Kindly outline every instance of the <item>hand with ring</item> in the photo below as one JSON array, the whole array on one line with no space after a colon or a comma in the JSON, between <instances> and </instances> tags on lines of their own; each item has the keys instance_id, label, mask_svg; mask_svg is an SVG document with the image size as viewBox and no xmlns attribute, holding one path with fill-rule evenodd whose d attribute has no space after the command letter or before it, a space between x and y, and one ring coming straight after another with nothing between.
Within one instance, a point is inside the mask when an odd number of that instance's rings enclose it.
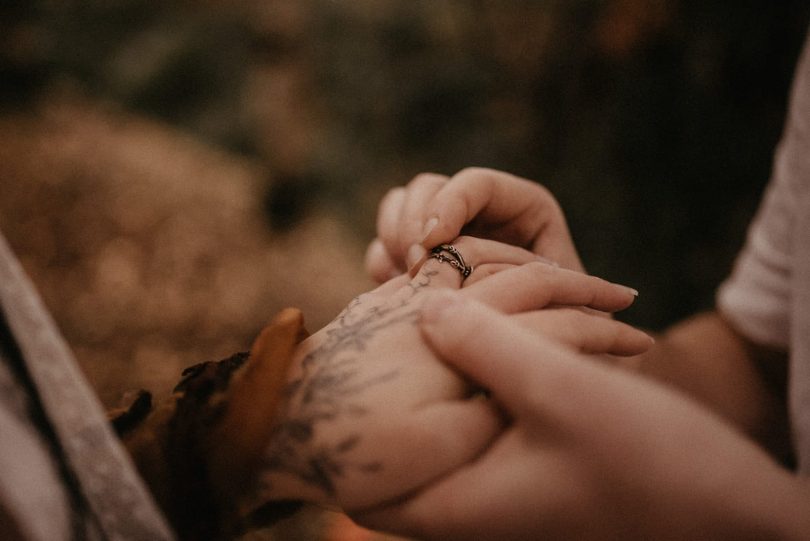
<instances>
[{"instance_id":1,"label":"hand with ring","mask_svg":"<svg viewBox=\"0 0 810 541\"><path fill-rule=\"evenodd\" d=\"M422 341L418 326L426 293L440 289L458 290L465 283L461 294L510 315L520 324L536 328L578 350L636 355L650 345L648 336L622 323L578 312L576 326L553 316L540 321L536 310L547 306L582 305L609 312L628 307L636 297L629 288L542 262L528 250L490 240L460 237L438 251L448 259L428 258L413 277L404 274L355 299L335 320L300 344L293 361L282 414L264 454L259 480L261 500L293 499L336 505L349 512L358 512L391 501L425 485L475 457L501 429L501 419L495 408L464 378L438 360L434 352ZM466 267L473 270L467 277L462 272ZM547 316L563 313L548 309Z\"/></svg>"},{"instance_id":2,"label":"hand with ring","mask_svg":"<svg viewBox=\"0 0 810 541\"><path fill-rule=\"evenodd\" d=\"M380 283L417 266L434 246L450 242L461 234L495 240L523 248L564 268L583 271L583 267L573 243L561 208L549 191L539 184L506 173L484 168L467 168L451 177L435 174L423 174L416 177L407 186L395 188L388 192L379 205L377 220L377 238L369 245L366 255L366 267L371 276Z\"/></svg>"}]
</instances>

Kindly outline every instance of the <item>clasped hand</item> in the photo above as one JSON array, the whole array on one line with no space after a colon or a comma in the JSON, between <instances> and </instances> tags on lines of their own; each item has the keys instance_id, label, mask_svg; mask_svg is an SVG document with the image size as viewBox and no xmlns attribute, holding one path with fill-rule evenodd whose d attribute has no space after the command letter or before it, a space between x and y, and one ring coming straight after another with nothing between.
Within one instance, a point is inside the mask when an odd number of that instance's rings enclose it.
<instances>
[{"instance_id":1,"label":"clasped hand","mask_svg":"<svg viewBox=\"0 0 810 541\"><path fill-rule=\"evenodd\" d=\"M458 295L483 303L507 315L521 327L544 333L581 352L632 355L647 349L652 341L644 334L622 323L569 307L587 306L595 311L610 312L628 307L636 296L629 288L543 262L533 252L490 240L460 237L453 244L476 269L466 282L454 266L429 258L412 277L403 274L354 299L335 320L300 344L291 370L284 410L265 453L260 476L261 500L297 499L338 506L347 511L357 513L389 503L428 484L476 457L503 430L503 412L479 388L442 362L422 338L418 324L424 315L423 302L438 291L458 290Z\"/></svg>"}]
</instances>

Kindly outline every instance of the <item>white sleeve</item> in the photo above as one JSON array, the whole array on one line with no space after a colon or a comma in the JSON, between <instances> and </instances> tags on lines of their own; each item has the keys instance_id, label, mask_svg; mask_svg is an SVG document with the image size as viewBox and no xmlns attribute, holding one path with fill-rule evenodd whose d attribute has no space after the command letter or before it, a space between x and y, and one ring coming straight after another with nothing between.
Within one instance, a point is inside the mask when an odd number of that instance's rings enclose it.
<instances>
[{"instance_id":1,"label":"white sleeve","mask_svg":"<svg viewBox=\"0 0 810 541\"><path fill-rule=\"evenodd\" d=\"M797 208L810 184L810 39L806 43L795 75L785 130L776 152L771 179L757 213L749 229L746 244L738 257L731 275L719 288L717 296L717 307L736 329L755 342L787 350L789 339L794 243L802 239L793 238L798 234L795 224L800 212L810 212Z\"/></svg>"}]
</instances>

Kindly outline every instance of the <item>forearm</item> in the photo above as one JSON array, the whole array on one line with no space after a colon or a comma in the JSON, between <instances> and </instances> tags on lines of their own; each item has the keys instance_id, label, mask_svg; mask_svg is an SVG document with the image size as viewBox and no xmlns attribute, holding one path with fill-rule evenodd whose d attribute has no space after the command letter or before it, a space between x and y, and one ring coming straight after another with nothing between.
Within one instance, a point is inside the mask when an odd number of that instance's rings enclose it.
<instances>
[{"instance_id":1,"label":"forearm","mask_svg":"<svg viewBox=\"0 0 810 541\"><path fill-rule=\"evenodd\" d=\"M698 454L718 453L727 455L721 460L715 461L707 457L705 462L699 459L692 461L690 465L673 472L672 484L661 488L663 496L650 495L650 499L666 503L644 538L656 539L759 540L797 541L810 539L810 486L807 479L796 475L775 463L759 449L751 446L749 442L739 440L736 446L727 446L732 440L725 440L723 452L707 441ZM677 527L665 525L669 516L677 517Z\"/></svg>"},{"instance_id":2,"label":"forearm","mask_svg":"<svg viewBox=\"0 0 810 541\"><path fill-rule=\"evenodd\" d=\"M780 454L786 438L785 383L785 355L754 346L739 335L715 311L698 315L674 326L656 338L656 346L634 360L633 365L639 372L680 389L725 418L753 438Z\"/></svg>"},{"instance_id":3,"label":"forearm","mask_svg":"<svg viewBox=\"0 0 810 541\"><path fill-rule=\"evenodd\" d=\"M804 478L796 476L775 466L773 468L747 469L742 472L748 478L746 484L732 494L728 492L719 494L717 505L724 520L721 525L725 531L718 533L717 539L771 539L783 541L798 541L810 539L810 515L807 511L810 504L810 486ZM729 499L736 505L730 505Z\"/></svg>"},{"instance_id":4,"label":"forearm","mask_svg":"<svg viewBox=\"0 0 810 541\"><path fill-rule=\"evenodd\" d=\"M704 462L698 458L685 468L682 462L676 470L667 472L667 477L659 478L643 498L648 505L641 511L628 510L639 515L635 517L626 515L618 520L618 529L634 523L635 518L639 519L630 538L680 541L684 539L754 541L768 540L781 541L797 541L810 539L810 516L807 512L810 501L810 491L806 479L794 475L775 464L758 449L751 449L749 442L741 442L739 449L727 448L732 454L726 456L720 465L710 458ZM654 470L650 475L655 478ZM709 450L714 451L710 443Z\"/></svg>"}]
</instances>

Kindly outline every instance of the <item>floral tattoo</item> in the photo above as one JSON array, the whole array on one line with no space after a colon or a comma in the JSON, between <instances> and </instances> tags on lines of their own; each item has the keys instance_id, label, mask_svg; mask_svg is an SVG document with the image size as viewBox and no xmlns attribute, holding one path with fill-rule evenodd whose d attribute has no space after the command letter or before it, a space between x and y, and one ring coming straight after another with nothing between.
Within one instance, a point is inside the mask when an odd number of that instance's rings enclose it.
<instances>
[{"instance_id":1,"label":"floral tattoo","mask_svg":"<svg viewBox=\"0 0 810 541\"><path fill-rule=\"evenodd\" d=\"M401 324L416 324L421 313L412 301L421 289L428 287L436 271L420 273L396 301L390 299L364 310L364 296L356 297L327 328L325 341L302 359L302 375L289 383L285 391L286 405L282 421L275 428L265 455L264 471L290 474L332 496L335 494L335 479L344 476L347 471L376 472L384 468L381 462L353 462L349 454L363 441L360 434L351 433L333 443L316 444L317 427L339 418L360 417L369 413L359 399L364 391L392 380L399 376L396 369L364 378L360 355L379 332Z\"/></svg>"}]
</instances>

